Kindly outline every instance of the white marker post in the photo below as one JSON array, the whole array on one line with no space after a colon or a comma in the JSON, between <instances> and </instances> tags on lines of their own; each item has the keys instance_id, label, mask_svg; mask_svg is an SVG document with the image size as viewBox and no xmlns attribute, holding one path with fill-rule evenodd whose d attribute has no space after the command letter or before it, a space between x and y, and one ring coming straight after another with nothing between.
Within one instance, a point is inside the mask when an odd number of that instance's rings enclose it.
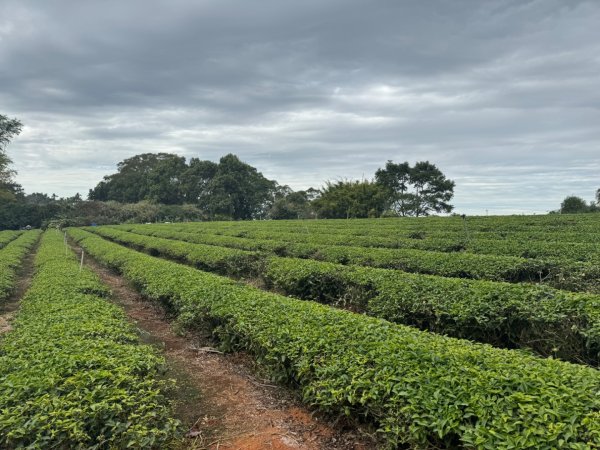
<instances>
[{"instance_id":1,"label":"white marker post","mask_svg":"<svg viewBox=\"0 0 600 450\"><path fill-rule=\"evenodd\" d=\"M83 265L84 259L84 252L83 248L81 254L80 267L79 272L81 273Z\"/></svg>"}]
</instances>

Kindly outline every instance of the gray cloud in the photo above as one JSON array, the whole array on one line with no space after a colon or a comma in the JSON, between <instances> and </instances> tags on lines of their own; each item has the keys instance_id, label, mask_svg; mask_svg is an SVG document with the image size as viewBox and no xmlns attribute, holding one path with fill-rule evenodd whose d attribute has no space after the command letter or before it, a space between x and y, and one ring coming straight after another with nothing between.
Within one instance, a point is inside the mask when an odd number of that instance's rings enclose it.
<instances>
[{"instance_id":1,"label":"gray cloud","mask_svg":"<svg viewBox=\"0 0 600 450\"><path fill-rule=\"evenodd\" d=\"M557 207L564 196L574 193L590 200L599 183L600 58L600 5L595 1L523 0L487 1L303 1L264 0L250 3L239 0L54 2L5 0L0 6L0 112L21 118L26 126L23 134L8 147L26 191L55 192L61 196L89 190L122 159L143 152L165 151L214 160L231 151L273 178L297 188L321 185L326 179L370 177L387 160L431 160L458 183L454 202L458 210L473 213L541 213Z\"/></svg>"}]
</instances>

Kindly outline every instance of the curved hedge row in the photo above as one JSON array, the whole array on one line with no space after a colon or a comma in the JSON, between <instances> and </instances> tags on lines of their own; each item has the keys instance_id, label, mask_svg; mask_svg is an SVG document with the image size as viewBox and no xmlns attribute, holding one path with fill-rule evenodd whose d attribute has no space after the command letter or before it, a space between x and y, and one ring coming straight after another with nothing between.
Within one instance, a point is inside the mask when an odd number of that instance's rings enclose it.
<instances>
[{"instance_id":1,"label":"curved hedge row","mask_svg":"<svg viewBox=\"0 0 600 450\"><path fill-rule=\"evenodd\" d=\"M438 237L455 239L467 236L473 239L502 239L598 243L600 242L600 227L592 231L578 230L563 227L557 228L551 227L549 223L545 225L524 225L525 218L520 217L518 221L507 221L507 217L496 217L480 224L476 219L469 218L466 222L446 217L434 222L432 217L412 220L408 218L397 219L357 220L350 219L339 222L327 220L279 221L254 223L250 222L208 222L189 224L176 224L183 229L187 227L208 232L227 230L238 233L246 231L271 230L308 234L312 233L345 234L355 236L393 236L402 238L425 239Z\"/></svg>"},{"instance_id":2,"label":"curved hedge row","mask_svg":"<svg viewBox=\"0 0 600 450\"><path fill-rule=\"evenodd\" d=\"M22 260L35 244L39 238L41 232L38 229L20 234L0 249L0 302L9 297L13 291L17 271L21 265Z\"/></svg>"},{"instance_id":3,"label":"curved hedge row","mask_svg":"<svg viewBox=\"0 0 600 450\"><path fill-rule=\"evenodd\" d=\"M390 270L347 266L308 260L285 258L272 258L262 273L267 285L293 296L348 306L362 312L394 322L415 326L421 329L492 344L500 347L530 349L543 356L552 356L571 361L597 365L600 360L600 296L565 292L542 286L455 279L424 275L409 274Z\"/></svg>"},{"instance_id":4,"label":"curved hedge row","mask_svg":"<svg viewBox=\"0 0 600 450\"><path fill-rule=\"evenodd\" d=\"M87 227L83 229L143 251L153 256L163 256L192 265L202 270L206 270L234 276L252 276L261 256L260 252L255 252L210 245L197 244L181 241L147 236L123 231L109 227Z\"/></svg>"},{"instance_id":5,"label":"curved hedge row","mask_svg":"<svg viewBox=\"0 0 600 450\"><path fill-rule=\"evenodd\" d=\"M209 222L201 223L206 228L229 228L246 229L253 226L260 228L264 226L276 229L286 228L296 230L317 228L321 229L326 228L334 230L355 229L370 229L374 227L381 229L408 231L431 230L450 230L459 232L465 229L465 221L459 216L431 216L416 218L412 217L365 219L283 220L252 222L235 221ZM467 229L475 231L505 231L509 232L522 231L559 232L600 233L600 226L597 215L572 214L566 215L547 215L525 216L521 215L507 216L466 216Z\"/></svg>"},{"instance_id":6,"label":"curved hedge row","mask_svg":"<svg viewBox=\"0 0 600 450\"><path fill-rule=\"evenodd\" d=\"M153 225L111 225L101 227L85 228L90 231L112 229L148 236L153 236L161 238L178 240L192 243L234 248L249 251L266 251L278 254L280 255L286 253L289 246L295 244L290 242L261 239L251 239L232 236L207 233L195 232L177 231L177 228L169 228Z\"/></svg>"},{"instance_id":7,"label":"curved hedge row","mask_svg":"<svg viewBox=\"0 0 600 450\"><path fill-rule=\"evenodd\" d=\"M462 278L485 279L492 281L506 281L510 282L525 281L541 282L555 288L578 292L600 293L600 266L589 262L576 262L566 259L531 259L462 252L449 253L409 249L398 249L374 247L355 247L347 245L316 244L308 242L304 235L298 235L296 240L279 241L275 240L240 238L235 236L175 231L176 228L167 228L149 225L140 226L130 225L110 226L115 229L144 235L240 249L251 251L265 251L284 256L322 260L344 264L353 264L384 268L392 268L410 272ZM417 259L410 259L413 254Z\"/></svg>"},{"instance_id":8,"label":"curved hedge row","mask_svg":"<svg viewBox=\"0 0 600 450\"><path fill-rule=\"evenodd\" d=\"M600 358L600 296L570 293L543 286L465 280L404 273L399 271L342 265L318 261L264 256L259 261L256 254L228 248L189 243L139 235L110 228L91 228L93 232L117 242L190 264L197 267L227 275L240 276L260 276L270 288L295 297L341 306L398 323L416 326L421 329L479 341L507 348L529 348L542 356L553 356L572 361L596 365Z\"/></svg>"},{"instance_id":9,"label":"curved hedge row","mask_svg":"<svg viewBox=\"0 0 600 450\"><path fill-rule=\"evenodd\" d=\"M105 264L118 270L148 297L168 302L184 325L197 326L200 322L212 325L224 348L249 350L276 378L299 385L305 402L330 412L364 417L376 423L390 446L406 444L419 448L454 448L458 447L483 449L512 448L553 449L557 448L590 449L600 445L600 373L594 369L553 360L540 359L521 353L419 331L412 328L306 301L300 301L269 293L191 268L136 252L82 230L70 229L69 233L92 255Z\"/></svg>"},{"instance_id":10,"label":"curved hedge row","mask_svg":"<svg viewBox=\"0 0 600 450\"><path fill-rule=\"evenodd\" d=\"M24 297L12 331L6 334L0 344L0 447L8 449L19 448L43 449L52 448L163 448L171 439L177 424L171 417L171 408L163 393L168 384L154 379L163 369L164 361L150 346L140 345L137 336L121 310L103 298L109 293L94 274L86 269L80 272L78 263L71 252L65 255L62 235L51 230L44 235L35 261L36 271L31 287Z\"/></svg>"},{"instance_id":11,"label":"curved hedge row","mask_svg":"<svg viewBox=\"0 0 600 450\"><path fill-rule=\"evenodd\" d=\"M362 219L345 221L341 224L331 224L327 221L319 220L259 222L258 224L251 222L232 223L218 222L183 224L173 225L183 229L192 229L213 232L227 230L234 233L240 233L259 230L266 231L274 230L307 234L315 233L340 234L355 236L376 236L418 239L440 238L457 240L467 237L471 239L495 240L548 241L595 243L600 243L600 226L594 231L574 231L567 229L554 229L547 226L522 226L522 221L503 227L505 216L498 221L484 226L473 224L468 219L467 224L452 222L452 218L444 218L442 222L436 224L429 221L433 218L419 219L419 222L406 225L407 218L390 220L379 220L375 222Z\"/></svg>"},{"instance_id":12,"label":"curved hedge row","mask_svg":"<svg viewBox=\"0 0 600 450\"><path fill-rule=\"evenodd\" d=\"M107 228L103 227L91 231L101 234L110 229L127 230L134 233L196 243L244 249L250 251L268 251L283 256L321 260L336 263L395 269L413 273L419 273L451 277L479 279L514 282L531 281L548 278L554 279L556 273L565 271L558 263L554 262L512 257L474 254L470 253L450 253L409 249L395 249L372 247L366 249L362 247L317 244L259 239L250 239L237 237L180 232L167 229L157 229L151 226L120 226ZM303 241L303 236L299 236L297 241Z\"/></svg>"},{"instance_id":13,"label":"curved hedge row","mask_svg":"<svg viewBox=\"0 0 600 450\"><path fill-rule=\"evenodd\" d=\"M0 231L0 248L2 248L22 234L22 232L18 231Z\"/></svg>"},{"instance_id":14,"label":"curved hedge row","mask_svg":"<svg viewBox=\"0 0 600 450\"><path fill-rule=\"evenodd\" d=\"M426 252L447 253L448 267L452 267L452 260L465 260L464 266L469 267L476 259L475 255L482 257L482 265L486 259L505 258L516 258L528 260L530 265L522 275L526 278L539 267L539 275L549 284L557 288L578 291L600 292L600 245L592 243L553 242L525 240L521 241L503 240L471 240L443 238L417 239L397 238L381 236L351 236L343 234L328 234L324 232L317 234L304 234L262 230L250 232L246 231L219 231L221 239L247 237L254 241L270 240L272 245L279 241L283 246L300 242L317 247L362 247L365 254L394 250L398 251L419 250ZM189 225L185 227L181 226L174 229L186 229L188 234L194 229ZM205 242L212 238L204 233L198 233ZM517 276L522 276L518 271Z\"/></svg>"},{"instance_id":15,"label":"curved hedge row","mask_svg":"<svg viewBox=\"0 0 600 450\"><path fill-rule=\"evenodd\" d=\"M300 239L306 242L315 244L359 246L364 247L407 248L433 251L450 252L459 252L464 251L473 253L523 257L528 258L553 258L568 259L574 261L600 261L600 244L592 243L548 242L542 241L478 240L459 238L443 238L415 239L387 236L366 235L362 236L355 236L343 233L334 233L323 231L313 234L272 230L214 230L218 234L259 239L270 239L296 242Z\"/></svg>"}]
</instances>

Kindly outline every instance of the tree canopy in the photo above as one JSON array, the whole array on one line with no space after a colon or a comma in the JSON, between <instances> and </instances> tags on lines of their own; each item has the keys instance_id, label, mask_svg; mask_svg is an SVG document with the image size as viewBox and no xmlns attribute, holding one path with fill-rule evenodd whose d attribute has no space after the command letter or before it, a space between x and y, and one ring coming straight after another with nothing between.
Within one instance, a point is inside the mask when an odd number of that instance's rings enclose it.
<instances>
[{"instance_id":1,"label":"tree canopy","mask_svg":"<svg viewBox=\"0 0 600 450\"><path fill-rule=\"evenodd\" d=\"M386 207L387 199L385 189L379 184L369 181L341 181L327 182L325 186L321 191L321 195L313 201L313 206L318 218L359 218L376 217L380 216Z\"/></svg>"},{"instance_id":2,"label":"tree canopy","mask_svg":"<svg viewBox=\"0 0 600 450\"><path fill-rule=\"evenodd\" d=\"M145 200L154 201L158 203L173 204L181 203L180 192L180 180L182 172L186 169L185 158L177 155L164 153L144 153L121 161L117 166L118 173L106 176L94 189L90 190L88 197L92 200L106 201L111 200L123 203L135 203Z\"/></svg>"},{"instance_id":3,"label":"tree canopy","mask_svg":"<svg viewBox=\"0 0 600 450\"><path fill-rule=\"evenodd\" d=\"M276 181L266 179L257 169L241 161L234 154L229 154L221 158L213 177L207 182L204 190L201 194L199 206L206 211L212 217L229 217L235 220L258 218L264 218L272 200L277 185Z\"/></svg>"},{"instance_id":4,"label":"tree canopy","mask_svg":"<svg viewBox=\"0 0 600 450\"><path fill-rule=\"evenodd\" d=\"M313 188L306 190L302 190L294 192L289 186L283 186L278 189L273 203L268 212L268 218L277 220L280 219L302 219L315 218L316 214L311 202L320 195L319 191Z\"/></svg>"},{"instance_id":5,"label":"tree canopy","mask_svg":"<svg viewBox=\"0 0 600 450\"><path fill-rule=\"evenodd\" d=\"M9 119L7 116L0 114L0 149L4 150L6 146L15 136L19 135L22 130L22 123L17 119Z\"/></svg>"},{"instance_id":6,"label":"tree canopy","mask_svg":"<svg viewBox=\"0 0 600 450\"><path fill-rule=\"evenodd\" d=\"M396 164L391 161L376 172L374 180L349 180L327 181L322 188L294 191L289 187L268 179L254 167L242 161L235 154L227 154L217 162L192 158L187 162L184 157L168 153L146 153L135 155L118 163L117 172L106 176L89 192L87 202L78 194L67 199L40 193L26 195L18 184L14 183L9 159L4 150L12 138L20 133L22 125L19 121L0 115L0 204L0 228L18 228L27 225L37 226L57 222L68 225L105 224L129 221L138 222L172 220L223 220L381 217L393 211L392 215L421 216L439 212L450 212L453 207L449 203L453 195L454 182L447 179L436 166L428 162L417 162L413 167L407 162Z\"/></svg>"},{"instance_id":7,"label":"tree canopy","mask_svg":"<svg viewBox=\"0 0 600 450\"><path fill-rule=\"evenodd\" d=\"M6 153L5 148L15 136L19 135L22 129L22 123L17 119L9 119L7 116L0 114L0 204L10 201L14 201L15 195L19 193L21 188L18 184L14 183L13 178L15 171L10 168L11 160Z\"/></svg>"},{"instance_id":8,"label":"tree canopy","mask_svg":"<svg viewBox=\"0 0 600 450\"><path fill-rule=\"evenodd\" d=\"M447 179L443 173L433 164L428 161L421 161L412 166L407 162L398 164L388 161L385 168L377 170L375 174L376 182L386 190L390 208L401 216L426 216L432 213L450 213L454 207L448 202L453 198L455 183L451 180Z\"/></svg>"},{"instance_id":9,"label":"tree canopy","mask_svg":"<svg viewBox=\"0 0 600 450\"><path fill-rule=\"evenodd\" d=\"M107 176L93 189L89 193L89 200L114 201L125 203L134 203L145 201L170 205L194 204L204 211L208 217L215 218L251 219L265 216L266 210L273 198L276 182L265 178L257 169L241 161L237 156L230 154L222 157L218 163L192 158L187 165L185 158L177 155L164 153L153 154L145 153L126 159L118 164L118 172Z\"/></svg>"},{"instance_id":10,"label":"tree canopy","mask_svg":"<svg viewBox=\"0 0 600 450\"><path fill-rule=\"evenodd\" d=\"M593 202L589 205L587 204L585 200L580 197L576 196L567 196L561 204L560 212L563 214L571 214L593 212L595 210Z\"/></svg>"}]
</instances>

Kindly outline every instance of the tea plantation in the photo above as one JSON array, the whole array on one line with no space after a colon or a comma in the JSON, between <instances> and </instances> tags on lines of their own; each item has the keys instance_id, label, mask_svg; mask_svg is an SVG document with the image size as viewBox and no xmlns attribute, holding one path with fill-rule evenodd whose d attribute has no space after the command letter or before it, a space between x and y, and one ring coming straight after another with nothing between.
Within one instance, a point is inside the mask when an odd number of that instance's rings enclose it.
<instances>
[{"instance_id":1,"label":"tea plantation","mask_svg":"<svg viewBox=\"0 0 600 450\"><path fill-rule=\"evenodd\" d=\"M169 384L160 375L165 362L155 348L142 344L120 308L112 304L108 290L89 268L81 267L67 242L118 274L151 301L160 302L172 313L180 330L209 332L221 352L247 351L272 381L292 388L307 406L333 417L346 417L373 425L383 448L448 449L600 449L600 222L594 214L500 217L175 223L171 224L134 224L66 229L66 235L54 230L39 232L0 232L0 302L9 299L19 277L19 266L28 253L35 251L35 273L10 329L0 336L0 448L169 448L182 432L169 399Z\"/></svg>"}]
</instances>

